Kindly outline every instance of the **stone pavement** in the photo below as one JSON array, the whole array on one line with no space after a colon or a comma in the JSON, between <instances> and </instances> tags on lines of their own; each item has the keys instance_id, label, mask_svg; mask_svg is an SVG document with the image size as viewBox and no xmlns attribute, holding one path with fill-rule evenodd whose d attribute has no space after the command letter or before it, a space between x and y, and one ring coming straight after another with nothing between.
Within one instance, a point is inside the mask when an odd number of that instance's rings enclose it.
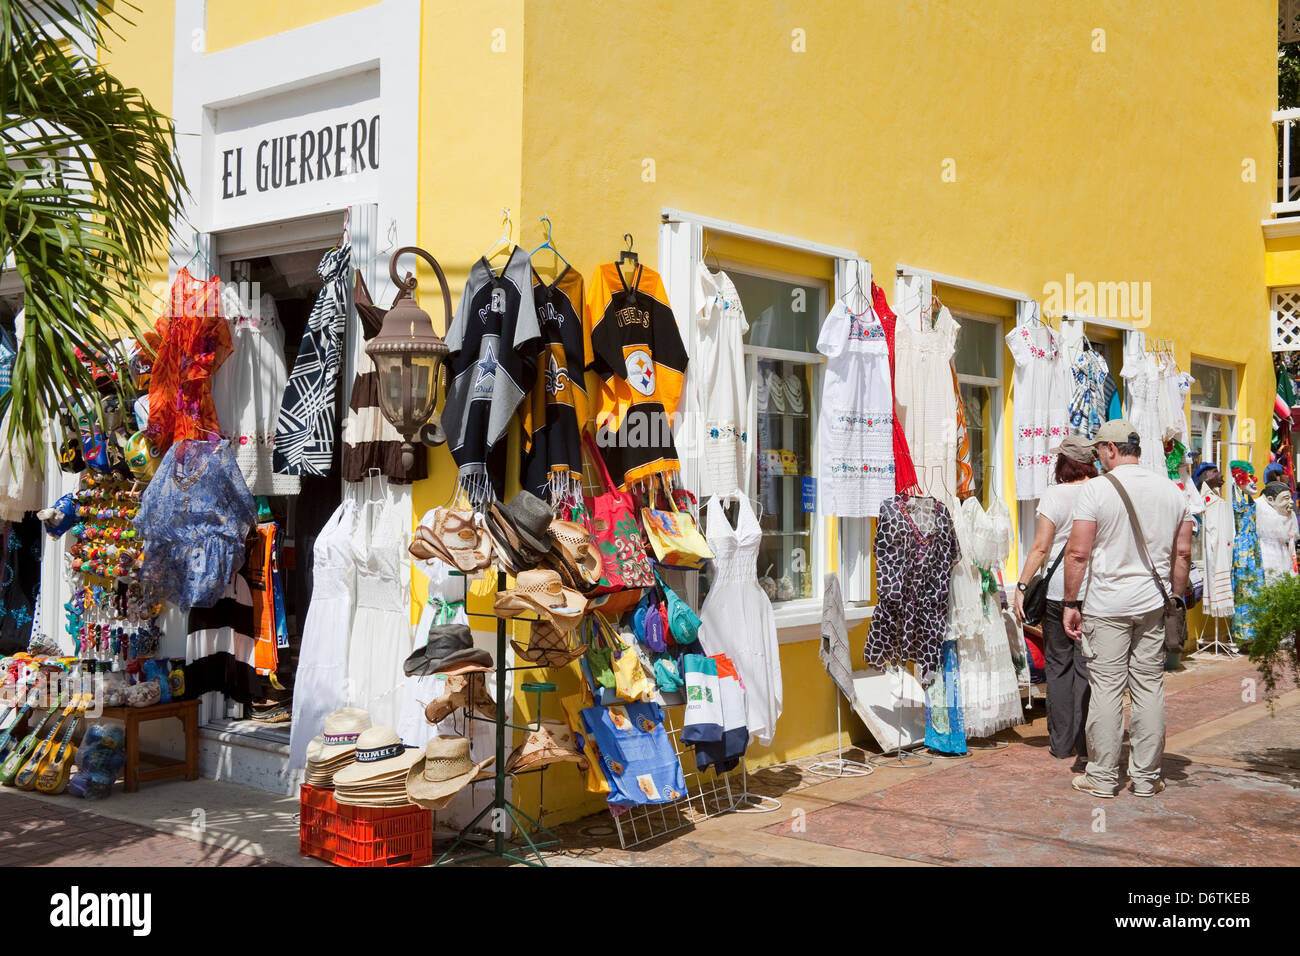
<instances>
[{"instance_id":1,"label":"stone pavement","mask_svg":"<svg viewBox=\"0 0 1300 956\"><path fill-rule=\"evenodd\" d=\"M1156 798L1141 801L1126 791L1114 800L1099 800L1069 790L1070 766L1047 755L1045 718L1038 704L1031 723L999 735L1009 746L914 769L879 768L868 777L828 779L808 772L816 757L750 773L749 791L773 798L781 807L768 813L732 813L702 821L622 851L612 819L605 813L556 827L564 848L547 856L552 866L1028 865L1300 865L1300 690L1287 689L1271 714L1266 704L1250 700L1252 669L1247 661L1197 663L1167 678L1168 740L1165 768L1170 789ZM325 865L297 856L297 800L229 783L164 781L94 803L0 790L0 865ZM845 757L870 756L854 748Z\"/></svg>"}]
</instances>

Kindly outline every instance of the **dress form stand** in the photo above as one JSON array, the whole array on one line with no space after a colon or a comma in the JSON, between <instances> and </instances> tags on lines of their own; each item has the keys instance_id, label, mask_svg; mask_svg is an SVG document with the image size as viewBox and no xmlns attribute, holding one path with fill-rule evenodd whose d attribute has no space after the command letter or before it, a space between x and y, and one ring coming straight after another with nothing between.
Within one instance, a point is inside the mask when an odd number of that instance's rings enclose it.
<instances>
[{"instance_id":1,"label":"dress form stand","mask_svg":"<svg viewBox=\"0 0 1300 956\"><path fill-rule=\"evenodd\" d=\"M747 755L742 755L740 764L742 791L735 799L732 808L735 812L748 813L765 813L781 809L782 805L780 801L770 797L749 793L748 786Z\"/></svg>"},{"instance_id":2,"label":"dress form stand","mask_svg":"<svg viewBox=\"0 0 1300 956\"><path fill-rule=\"evenodd\" d=\"M1232 643L1231 619L1214 616L1210 616L1214 622L1213 638L1209 643L1205 641L1206 633L1209 628L1208 621L1203 621L1202 631L1198 637L1197 649L1189 655L1189 659L1227 660L1236 658L1240 655ZM1220 622L1224 622L1225 638L1220 640Z\"/></svg>"},{"instance_id":3,"label":"dress form stand","mask_svg":"<svg viewBox=\"0 0 1300 956\"><path fill-rule=\"evenodd\" d=\"M858 777L873 774L873 768L866 763L844 759L843 754L840 703L836 699L836 723L837 755L835 759L816 762L807 768L808 772L821 776L834 778L845 777Z\"/></svg>"}]
</instances>

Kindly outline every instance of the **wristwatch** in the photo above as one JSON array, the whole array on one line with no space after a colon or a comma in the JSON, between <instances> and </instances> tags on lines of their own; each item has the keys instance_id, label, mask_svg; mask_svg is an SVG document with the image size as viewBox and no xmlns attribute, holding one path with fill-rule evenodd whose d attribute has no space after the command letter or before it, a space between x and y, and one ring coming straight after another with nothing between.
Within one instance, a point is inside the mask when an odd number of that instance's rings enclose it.
<instances>
[{"instance_id":1,"label":"wristwatch","mask_svg":"<svg viewBox=\"0 0 1300 956\"><path fill-rule=\"evenodd\" d=\"M1063 601L1063 607L1068 608L1079 609L1081 610L1083 602L1082 600Z\"/></svg>"},{"instance_id":2,"label":"wristwatch","mask_svg":"<svg viewBox=\"0 0 1300 956\"><path fill-rule=\"evenodd\" d=\"M1027 584L1024 582L1017 582L1017 589L1022 592L1027 592Z\"/></svg>"}]
</instances>

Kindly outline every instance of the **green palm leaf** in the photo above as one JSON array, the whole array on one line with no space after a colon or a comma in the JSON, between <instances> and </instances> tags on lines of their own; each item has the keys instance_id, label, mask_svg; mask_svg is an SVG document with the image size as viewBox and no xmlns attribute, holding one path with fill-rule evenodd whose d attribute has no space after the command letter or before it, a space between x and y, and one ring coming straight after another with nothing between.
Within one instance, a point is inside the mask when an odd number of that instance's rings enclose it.
<instances>
[{"instance_id":1,"label":"green palm leaf","mask_svg":"<svg viewBox=\"0 0 1300 956\"><path fill-rule=\"evenodd\" d=\"M0 449L39 449L44 421L68 398L99 406L93 375L76 356L103 352L114 338L139 335L149 324L147 293L150 262L179 216L184 184L175 149L175 132L171 119L153 108L139 90L126 87L101 66L79 53L77 43L94 50L112 41L122 6L83 0L0 0L0 141L5 161L0 164L0 269L14 269L24 289L23 342L15 360L11 390L0 402L0 416L12 406L8 433L0 436Z\"/></svg>"}]
</instances>

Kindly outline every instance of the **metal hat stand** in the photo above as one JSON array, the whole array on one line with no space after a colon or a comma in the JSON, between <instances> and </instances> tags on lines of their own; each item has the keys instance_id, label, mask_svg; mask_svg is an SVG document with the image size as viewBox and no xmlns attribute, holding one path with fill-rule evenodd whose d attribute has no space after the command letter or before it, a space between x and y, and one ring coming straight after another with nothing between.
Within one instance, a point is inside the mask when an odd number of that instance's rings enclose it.
<instances>
[{"instance_id":1,"label":"metal hat stand","mask_svg":"<svg viewBox=\"0 0 1300 956\"><path fill-rule=\"evenodd\" d=\"M1238 658L1241 654L1232 643L1232 636L1231 619L1206 615L1214 620L1213 638L1208 644L1204 640L1209 626L1208 621L1204 621L1195 651L1188 655L1187 660L1229 660ZM1220 639L1220 624L1223 620L1226 633L1224 641Z\"/></svg>"},{"instance_id":2,"label":"metal hat stand","mask_svg":"<svg viewBox=\"0 0 1300 956\"><path fill-rule=\"evenodd\" d=\"M536 669L534 665L506 667L507 629L506 620L498 615L466 610L468 616L494 618L497 622L496 678L497 694L497 715L495 721L474 713L472 707L465 710L467 719L495 723L496 733L493 799L458 834L452 845L439 856L434 866L455 865L493 858L539 867L548 866L541 850L560 845L560 839L506 798L506 727L531 732L541 729L541 694L555 691L555 684L548 682L524 683L520 690L535 694L537 718L533 726L514 724L507 719L506 708L513 706L513 699L506 699L506 676L508 671ZM492 833L488 845L481 845L482 835L473 828L489 814ZM523 845L508 845L506 841L506 819L513 821ZM506 572L498 567L497 592L506 590ZM470 846L479 851L467 856L453 857L462 846ZM522 617L515 619L528 621L540 619Z\"/></svg>"}]
</instances>

